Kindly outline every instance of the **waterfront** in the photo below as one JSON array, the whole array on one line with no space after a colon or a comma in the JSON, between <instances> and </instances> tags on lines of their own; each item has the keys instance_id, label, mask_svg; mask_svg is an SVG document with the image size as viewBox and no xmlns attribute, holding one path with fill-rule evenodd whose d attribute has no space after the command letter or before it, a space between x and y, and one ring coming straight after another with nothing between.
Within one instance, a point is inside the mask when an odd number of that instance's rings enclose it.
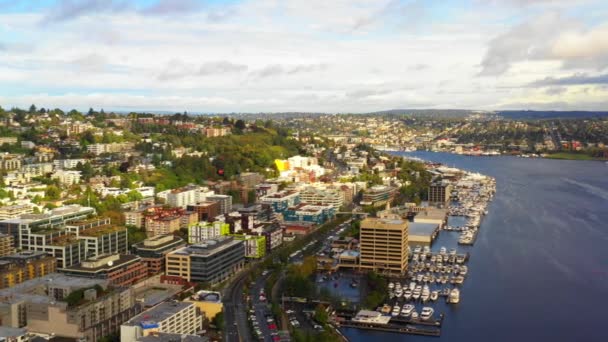
<instances>
[{"instance_id":1,"label":"waterfront","mask_svg":"<svg viewBox=\"0 0 608 342\"><path fill-rule=\"evenodd\" d=\"M484 219L475 245L470 247L471 257L467 279L463 286L463 297L460 305L443 307L438 311L446 313L441 338L450 341L537 341L541 340L562 341L584 340L589 341L602 341L607 333L601 329L604 307L600 304L608 294L608 169L605 163L599 162L528 159L512 157L470 157L443 153L415 152L404 154L495 177L497 181L497 193L489 208L489 213ZM431 337L410 336L345 329L345 335L351 340L428 341ZM451 236L444 233L432 248L438 248Z\"/></svg>"}]
</instances>

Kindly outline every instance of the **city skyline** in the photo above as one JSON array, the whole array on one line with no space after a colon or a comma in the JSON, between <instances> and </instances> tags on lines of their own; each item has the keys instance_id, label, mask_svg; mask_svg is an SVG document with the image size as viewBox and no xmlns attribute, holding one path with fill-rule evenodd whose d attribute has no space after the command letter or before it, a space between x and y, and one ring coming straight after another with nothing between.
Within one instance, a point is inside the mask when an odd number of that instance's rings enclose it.
<instances>
[{"instance_id":1,"label":"city skyline","mask_svg":"<svg viewBox=\"0 0 608 342\"><path fill-rule=\"evenodd\" d=\"M66 1L0 1L0 103L3 107L36 105L48 108L103 108L107 110L153 110L207 112L305 111L310 112L366 112L396 108L532 109L543 110L601 110L606 108L608 91L608 6L599 1L527 1L517 0L427 1L190 1L127 1Z\"/></svg>"}]
</instances>

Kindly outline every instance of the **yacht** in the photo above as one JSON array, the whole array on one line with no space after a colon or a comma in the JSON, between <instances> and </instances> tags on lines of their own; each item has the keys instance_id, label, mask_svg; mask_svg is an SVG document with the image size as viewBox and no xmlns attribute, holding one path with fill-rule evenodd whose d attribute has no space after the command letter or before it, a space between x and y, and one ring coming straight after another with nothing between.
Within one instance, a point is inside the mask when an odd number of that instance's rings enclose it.
<instances>
[{"instance_id":1,"label":"yacht","mask_svg":"<svg viewBox=\"0 0 608 342\"><path fill-rule=\"evenodd\" d=\"M403 292L401 288L400 288L396 290L395 289L395 294L396 298L401 298L403 294Z\"/></svg>"},{"instance_id":2,"label":"yacht","mask_svg":"<svg viewBox=\"0 0 608 342\"><path fill-rule=\"evenodd\" d=\"M389 314L391 311L392 307L390 305L386 304L384 304L381 310L381 313L385 314Z\"/></svg>"},{"instance_id":3,"label":"yacht","mask_svg":"<svg viewBox=\"0 0 608 342\"><path fill-rule=\"evenodd\" d=\"M430 300L435 301L438 299L439 292L436 290L435 290L431 292L430 296Z\"/></svg>"},{"instance_id":4,"label":"yacht","mask_svg":"<svg viewBox=\"0 0 608 342\"><path fill-rule=\"evenodd\" d=\"M388 289L393 289L395 286L396 285L392 282L391 281L388 285Z\"/></svg>"},{"instance_id":5,"label":"yacht","mask_svg":"<svg viewBox=\"0 0 608 342\"><path fill-rule=\"evenodd\" d=\"M403 296L405 300L410 300L412 296L413 292L409 288L407 289L403 292Z\"/></svg>"},{"instance_id":6,"label":"yacht","mask_svg":"<svg viewBox=\"0 0 608 342\"><path fill-rule=\"evenodd\" d=\"M400 306L396 304L393 308L392 313L391 311L391 316L395 317L399 315L401 311L401 310Z\"/></svg>"},{"instance_id":7,"label":"yacht","mask_svg":"<svg viewBox=\"0 0 608 342\"><path fill-rule=\"evenodd\" d=\"M416 277L416 281L418 282L422 282L423 278L423 275L422 274L418 274Z\"/></svg>"},{"instance_id":8,"label":"yacht","mask_svg":"<svg viewBox=\"0 0 608 342\"><path fill-rule=\"evenodd\" d=\"M415 306L411 304L405 304L402 309L401 312L401 316L404 317L409 317L415 309Z\"/></svg>"},{"instance_id":9,"label":"yacht","mask_svg":"<svg viewBox=\"0 0 608 342\"><path fill-rule=\"evenodd\" d=\"M432 255L430 260L434 263L436 260L436 255Z\"/></svg>"},{"instance_id":10,"label":"yacht","mask_svg":"<svg viewBox=\"0 0 608 342\"><path fill-rule=\"evenodd\" d=\"M421 253L422 249L421 246L416 246L414 250L414 253L418 253L417 254Z\"/></svg>"},{"instance_id":11,"label":"yacht","mask_svg":"<svg viewBox=\"0 0 608 342\"><path fill-rule=\"evenodd\" d=\"M412 292L416 287L416 282L410 282L409 287L409 288Z\"/></svg>"},{"instance_id":12,"label":"yacht","mask_svg":"<svg viewBox=\"0 0 608 342\"><path fill-rule=\"evenodd\" d=\"M430 249L430 247L428 246L424 246L423 251L423 253L427 254L431 252Z\"/></svg>"},{"instance_id":13,"label":"yacht","mask_svg":"<svg viewBox=\"0 0 608 342\"><path fill-rule=\"evenodd\" d=\"M448 298L448 303L450 303L454 304L459 303L460 297L460 293L458 289L457 288L453 288L450 292Z\"/></svg>"},{"instance_id":14,"label":"yacht","mask_svg":"<svg viewBox=\"0 0 608 342\"><path fill-rule=\"evenodd\" d=\"M423 274L422 281L426 283L427 282L429 281L429 276L425 274L424 276Z\"/></svg>"},{"instance_id":15,"label":"yacht","mask_svg":"<svg viewBox=\"0 0 608 342\"><path fill-rule=\"evenodd\" d=\"M422 290L421 296L420 298L424 301L428 301L430 297L430 290L428 286L426 285L425 285Z\"/></svg>"},{"instance_id":16,"label":"yacht","mask_svg":"<svg viewBox=\"0 0 608 342\"><path fill-rule=\"evenodd\" d=\"M424 320L427 320L431 318L434 312L434 309L431 307L423 307L422 312L421 310L420 318Z\"/></svg>"},{"instance_id":17,"label":"yacht","mask_svg":"<svg viewBox=\"0 0 608 342\"><path fill-rule=\"evenodd\" d=\"M443 245L440 249L440 254L442 254L442 255L447 253L447 251L446 247L443 247Z\"/></svg>"},{"instance_id":18,"label":"yacht","mask_svg":"<svg viewBox=\"0 0 608 342\"><path fill-rule=\"evenodd\" d=\"M411 319L416 320L420 317L419 316L418 312L414 310L415 311L412 311L411 315Z\"/></svg>"},{"instance_id":19,"label":"yacht","mask_svg":"<svg viewBox=\"0 0 608 342\"><path fill-rule=\"evenodd\" d=\"M421 294L422 291L421 286L417 286L414 290L412 296L412 297L414 300L418 300L420 298Z\"/></svg>"},{"instance_id":20,"label":"yacht","mask_svg":"<svg viewBox=\"0 0 608 342\"><path fill-rule=\"evenodd\" d=\"M456 255L457 252L456 249L452 248L449 253L451 254L449 255Z\"/></svg>"},{"instance_id":21,"label":"yacht","mask_svg":"<svg viewBox=\"0 0 608 342\"><path fill-rule=\"evenodd\" d=\"M464 276L468 273L468 267L465 265L463 265L460 269L460 273L463 277Z\"/></svg>"}]
</instances>

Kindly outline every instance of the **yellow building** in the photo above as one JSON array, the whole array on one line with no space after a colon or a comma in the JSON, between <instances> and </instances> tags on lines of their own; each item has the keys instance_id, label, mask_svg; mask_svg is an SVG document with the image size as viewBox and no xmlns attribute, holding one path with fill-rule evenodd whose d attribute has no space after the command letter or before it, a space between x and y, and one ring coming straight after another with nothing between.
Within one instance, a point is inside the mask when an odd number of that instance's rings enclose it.
<instances>
[{"instance_id":1,"label":"yellow building","mask_svg":"<svg viewBox=\"0 0 608 342\"><path fill-rule=\"evenodd\" d=\"M360 268L391 274L405 274L408 263L408 222L402 218L396 217L386 217L384 218L366 218L361 222L360 233Z\"/></svg>"},{"instance_id":2,"label":"yellow building","mask_svg":"<svg viewBox=\"0 0 608 342\"><path fill-rule=\"evenodd\" d=\"M0 288L8 288L32 279L41 277L56 271L56 259L43 252L26 251L21 253L11 255L0 258Z\"/></svg>"},{"instance_id":3,"label":"yellow building","mask_svg":"<svg viewBox=\"0 0 608 342\"><path fill-rule=\"evenodd\" d=\"M186 301L194 303L200 311L204 314L207 319L211 320L219 313L223 311L223 306L219 292L207 291L203 290L198 292Z\"/></svg>"},{"instance_id":4,"label":"yellow building","mask_svg":"<svg viewBox=\"0 0 608 342\"><path fill-rule=\"evenodd\" d=\"M14 253L14 239L12 235L2 234L0 232L0 257L9 255Z\"/></svg>"}]
</instances>

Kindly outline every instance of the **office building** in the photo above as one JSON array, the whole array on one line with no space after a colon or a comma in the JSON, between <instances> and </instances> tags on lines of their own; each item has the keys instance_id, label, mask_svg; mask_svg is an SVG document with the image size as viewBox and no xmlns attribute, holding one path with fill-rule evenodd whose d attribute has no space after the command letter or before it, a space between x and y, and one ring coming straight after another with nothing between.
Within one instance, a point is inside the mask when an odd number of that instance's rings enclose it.
<instances>
[{"instance_id":1,"label":"office building","mask_svg":"<svg viewBox=\"0 0 608 342\"><path fill-rule=\"evenodd\" d=\"M260 203L270 205L276 213L282 213L286 211L290 207L299 204L301 200L299 192L295 191L288 191L284 190L279 192L273 193L269 195L264 196L260 198Z\"/></svg>"},{"instance_id":2,"label":"office building","mask_svg":"<svg viewBox=\"0 0 608 342\"><path fill-rule=\"evenodd\" d=\"M384 205L392 200L398 190L394 187L381 185L377 185L364 190L362 198L360 204L363 205L379 206Z\"/></svg>"},{"instance_id":3,"label":"office building","mask_svg":"<svg viewBox=\"0 0 608 342\"><path fill-rule=\"evenodd\" d=\"M315 187L309 186L301 190L300 191L300 197L302 202L304 203L316 205L330 205L337 210L344 204L344 196L342 192L337 189Z\"/></svg>"},{"instance_id":4,"label":"office building","mask_svg":"<svg viewBox=\"0 0 608 342\"><path fill-rule=\"evenodd\" d=\"M437 182L430 185L428 189L428 201L431 203L440 204L444 204L450 201L452 187L449 183L445 182Z\"/></svg>"},{"instance_id":5,"label":"office building","mask_svg":"<svg viewBox=\"0 0 608 342\"><path fill-rule=\"evenodd\" d=\"M360 268L364 270L373 270L390 274L405 274L408 262L408 222L396 216L384 218L367 218L362 221L360 228Z\"/></svg>"},{"instance_id":6,"label":"office building","mask_svg":"<svg viewBox=\"0 0 608 342\"><path fill-rule=\"evenodd\" d=\"M212 284L218 283L227 279L243 267L245 254L244 242L227 236L222 236L207 240L202 243L182 248L167 254L166 259L166 275L178 277L190 282L206 282Z\"/></svg>"},{"instance_id":7,"label":"office building","mask_svg":"<svg viewBox=\"0 0 608 342\"><path fill-rule=\"evenodd\" d=\"M136 342L139 338L158 333L170 333L182 335L184 334L189 335L197 334L202 328L203 317L193 302L183 302L171 301L169 302L164 302L145 311L134 317L120 326L120 338L121 342Z\"/></svg>"},{"instance_id":8,"label":"office building","mask_svg":"<svg viewBox=\"0 0 608 342\"><path fill-rule=\"evenodd\" d=\"M131 286L146 278L148 274L146 264L138 255L115 254L113 255L102 255L84 260L80 264L64 267L60 272L71 276L78 277L107 280L109 285L126 287Z\"/></svg>"},{"instance_id":9,"label":"office building","mask_svg":"<svg viewBox=\"0 0 608 342\"><path fill-rule=\"evenodd\" d=\"M204 201L199 203L187 206L188 211L196 212L198 215L198 221L209 221L213 219L220 214L220 203L218 202Z\"/></svg>"},{"instance_id":10,"label":"office building","mask_svg":"<svg viewBox=\"0 0 608 342\"><path fill-rule=\"evenodd\" d=\"M33 206L30 204L20 204L18 205L12 205L0 207L0 220L10 219L19 217L26 214L33 214Z\"/></svg>"},{"instance_id":11,"label":"office building","mask_svg":"<svg viewBox=\"0 0 608 342\"><path fill-rule=\"evenodd\" d=\"M219 204L219 215L228 213L232 211L232 197L227 195L226 195L214 194L216 195L207 196L205 200L213 202L218 202Z\"/></svg>"},{"instance_id":12,"label":"office building","mask_svg":"<svg viewBox=\"0 0 608 342\"><path fill-rule=\"evenodd\" d=\"M283 214L284 221L294 221L311 222L318 225L322 224L332 219L335 215L335 208L330 205L311 205L303 203L293 206L289 207Z\"/></svg>"},{"instance_id":13,"label":"office building","mask_svg":"<svg viewBox=\"0 0 608 342\"><path fill-rule=\"evenodd\" d=\"M100 255L115 254L126 254L128 251L128 232L126 228L112 225L109 218L94 218L89 220L79 221L74 221L67 224L65 228L67 232L71 233L79 239L85 241L86 254L86 258L92 258Z\"/></svg>"},{"instance_id":14,"label":"office building","mask_svg":"<svg viewBox=\"0 0 608 342\"><path fill-rule=\"evenodd\" d=\"M179 237L172 234L167 235L159 235L148 238L143 241L132 246L133 252L135 254L142 258L142 261L146 264L148 272L150 276L162 273L165 271L165 258L168 253L184 246L187 243Z\"/></svg>"}]
</instances>

